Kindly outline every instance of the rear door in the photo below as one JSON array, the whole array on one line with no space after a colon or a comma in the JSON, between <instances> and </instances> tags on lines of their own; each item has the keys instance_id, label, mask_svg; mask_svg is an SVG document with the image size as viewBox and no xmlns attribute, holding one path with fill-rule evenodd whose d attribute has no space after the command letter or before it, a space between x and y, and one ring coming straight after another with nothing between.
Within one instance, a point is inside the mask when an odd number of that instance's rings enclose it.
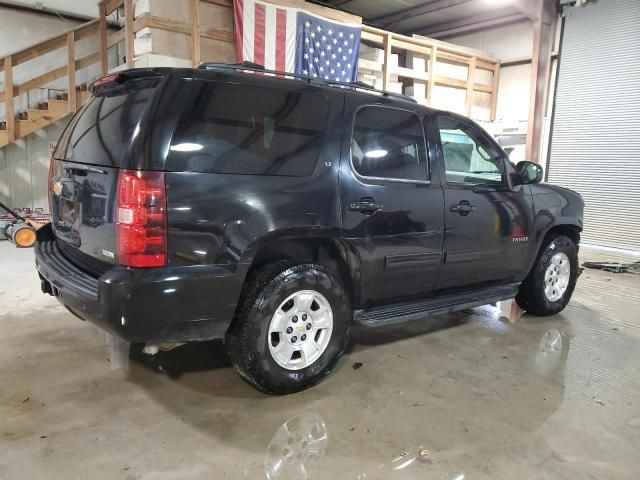
<instances>
[{"instance_id":1,"label":"rear door","mask_svg":"<svg viewBox=\"0 0 640 480\"><path fill-rule=\"evenodd\" d=\"M508 281L519 275L525 267L532 218L530 189L527 185L511 188L509 178L511 168L504 153L487 134L469 120L453 115L439 114L434 134L439 138L439 149L444 167L441 178L445 200L445 228L444 259L437 287L441 289L469 286L487 282Z\"/></svg>"},{"instance_id":2,"label":"rear door","mask_svg":"<svg viewBox=\"0 0 640 480\"><path fill-rule=\"evenodd\" d=\"M361 303L363 307L383 303L421 297L434 288L440 266L443 237L443 193L439 182L432 183L428 151L422 119L408 102L406 107L372 105L370 95L347 97L346 107L351 116L343 148L341 167L342 236L357 249L361 262Z\"/></svg>"},{"instance_id":3,"label":"rear door","mask_svg":"<svg viewBox=\"0 0 640 480\"><path fill-rule=\"evenodd\" d=\"M62 249L75 260L88 268L93 264L92 259L108 264L115 264L115 227L113 221L118 172L120 168L131 168L126 162L127 153L140 133L142 120L153 93L162 79L158 77L129 79L122 77L111 85L107 85L90 99L73 118L63 133L54 152L50 170L49 189L52 227Z\"/></svg>"}]
</instances>

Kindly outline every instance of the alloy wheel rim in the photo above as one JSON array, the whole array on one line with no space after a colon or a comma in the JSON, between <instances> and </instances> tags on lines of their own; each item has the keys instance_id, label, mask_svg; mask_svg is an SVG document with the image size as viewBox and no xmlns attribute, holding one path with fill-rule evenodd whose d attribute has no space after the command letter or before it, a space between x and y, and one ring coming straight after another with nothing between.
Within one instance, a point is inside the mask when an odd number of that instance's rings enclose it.
<instances>
[{"instance_id":1,"label":"alloy wheel rim","mask_svg":"<svg viewBox=\"0 0 640 480\"><path fill-rule=\"evenodd\" d=\"M551 261L545 272L544 283L544 292L547 299L552 302L556 302L562 298L567 290L569 285L571 271L570 268L570 262L568 257L564 252L559 252L552 256Z\"/></svg>"},{"instance_id":2,"label":"alloy wheel rim","mask_svg":"<svg viewBox=\"0 0 640 480\"><path fill-rule=\"evenodd\" d=\"M270 321L268 332L268 343L271 356L278 365L288 370L300 370L308 367L318 360L328 346L333 328L333 313L329 302L322 294L314 290L301 290L287 297L277 308Z\"/></svg>"}]
</instances>

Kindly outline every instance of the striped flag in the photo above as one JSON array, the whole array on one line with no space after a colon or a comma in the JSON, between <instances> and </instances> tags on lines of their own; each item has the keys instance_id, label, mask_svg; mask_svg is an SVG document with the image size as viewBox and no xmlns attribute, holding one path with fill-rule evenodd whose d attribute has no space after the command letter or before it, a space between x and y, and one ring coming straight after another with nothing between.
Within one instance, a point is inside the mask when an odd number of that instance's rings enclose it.
<instances>
[{"instance_id":1,"label":"striped flag","mask_svg":"<svg viewBox=\"0 0 640 480\"><path fill-rule=\"evenodd\" d=\"M238 61L249 61L263 66L267 69L290 72L328 80L353 81L357 78L357 62L361 30L361 25L346 24L327 19L297 8L286 7L257 0L234 0L234 14L237 54Z\"/></svg>"}]
</instances>

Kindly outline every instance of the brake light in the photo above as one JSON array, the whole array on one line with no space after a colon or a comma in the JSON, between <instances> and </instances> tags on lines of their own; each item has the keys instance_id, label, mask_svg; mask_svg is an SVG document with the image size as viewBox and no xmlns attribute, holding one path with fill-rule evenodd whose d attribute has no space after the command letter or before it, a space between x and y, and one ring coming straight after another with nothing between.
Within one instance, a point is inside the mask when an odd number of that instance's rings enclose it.
<instances>
[{"instance_id":1,"label":"brake light","mask_svg":"<svg viewBox=\"0 0 640 480\"><path fill-rule=\"evenodd\" d=\"M100 87L108 84L113 82L117 82L119 78L119 74L111 74L102 77L96 80L90 85L89 90L92 94Z\"/></svg>"},{"instance_id":2,"label":"brake light","mask_svg":"<svg viewBox=\"0 0 640 480\"><path fill-rule=\"evenodd\" d=\"M120 170L118 180L116 216L115 220L116 228L117 260L119 264L132 267L157 267L166 265L167 253L167 232L165 180L163 172L126 170Z\"/></svg>"}]
</instances>

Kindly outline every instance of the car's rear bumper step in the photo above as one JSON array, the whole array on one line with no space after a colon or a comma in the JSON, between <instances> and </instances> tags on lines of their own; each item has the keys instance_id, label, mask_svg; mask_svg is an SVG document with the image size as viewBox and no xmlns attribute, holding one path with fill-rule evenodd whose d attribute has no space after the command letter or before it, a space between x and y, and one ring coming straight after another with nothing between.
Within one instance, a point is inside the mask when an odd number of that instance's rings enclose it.
<instances>
[{"instance_id":1,"label":"car's rear bumper step","mask_svg":"<svg viewBox=\"0 0 640 480\"><path fill-rule=\"evenodd\" d=\"M440 314L444 314L510 299L515 297L518 291L519 283L509 284L482 288L464 292L450 294L431 299L400 303L354 311L354 321L368 327L375 327L394 324Z\"/></svg>"}]
</instances>

